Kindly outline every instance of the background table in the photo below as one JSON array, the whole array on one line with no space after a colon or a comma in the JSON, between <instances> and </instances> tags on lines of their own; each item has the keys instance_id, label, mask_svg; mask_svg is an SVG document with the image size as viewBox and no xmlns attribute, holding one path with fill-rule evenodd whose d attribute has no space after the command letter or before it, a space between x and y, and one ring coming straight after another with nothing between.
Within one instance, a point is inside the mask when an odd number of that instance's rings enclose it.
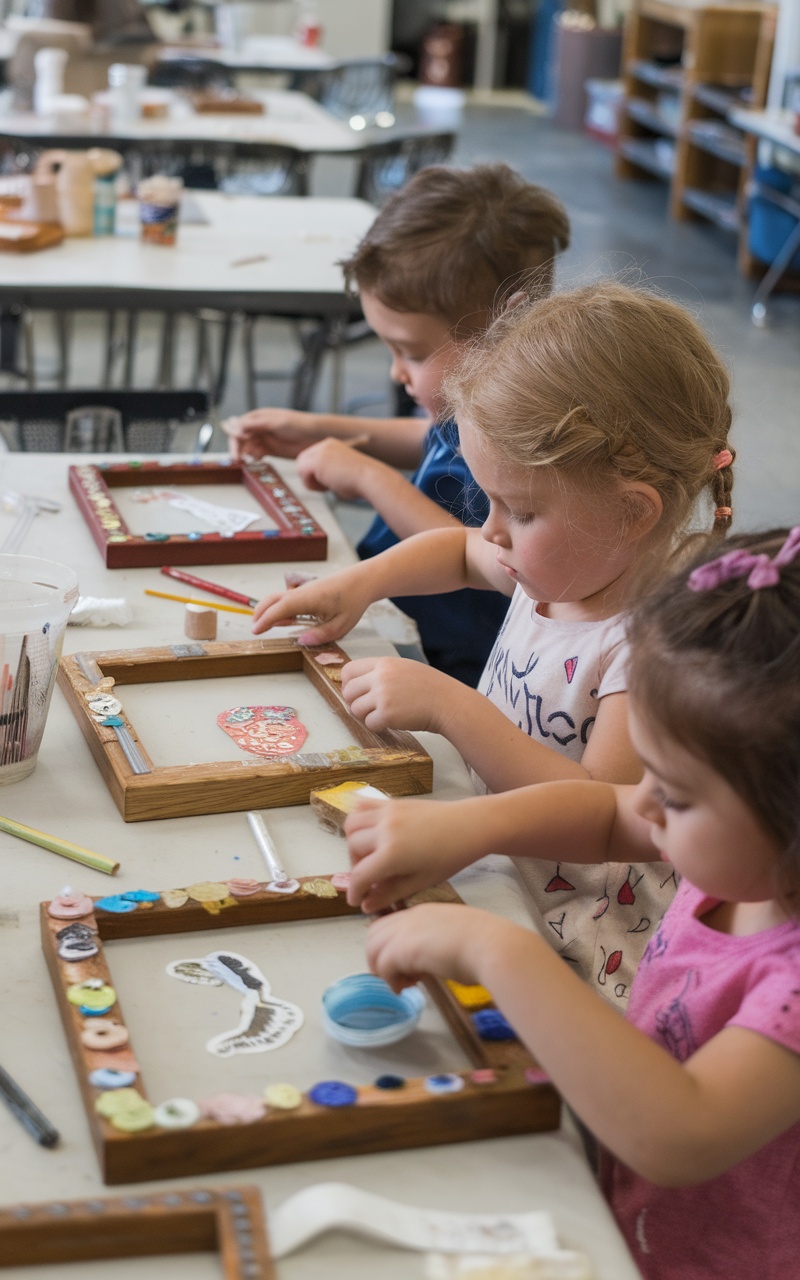
<instances>
[{"instance_id":1,"label":"background table","mask_svg":"<svg viewBox=\"0 0 800 1280\"><path fill-rule=\"evenodd\" d=\"M143 887L164 888L232 874L261 877L263 868L242 814L233 814L125 825L59 692L55 691L36 773L0 793L2 814L119 858L122 870L114 880L1 834L0 947L4 978L0 993L1 1063L23 1084L62 1131L61 1146L45 1152L0 1107L0 1195L4 1203L104 1194L38 937L38 904L69 882L94 895ZM306 1185L338 1180L418 1206L479 1212L551 1209L563 1244L588 1252L599 1280L636 1280L637 1273L582 1158L566 1134L549 1134L215 1175L195 1184L254 1182L264 1191L267 1210ZM22 549L77 566L83 595L128 596L135 610L134 622L124 629L67 629L66 652L181 642L183 607L142 595L144 586L162 589L167 580L155 570L106 571L67 489L67 456L4 455L0 460L0 485L49 495L63 503L61 514L37 517ZM278 1264L280 1280L398 1280L423 1274L420 1257L338 1235L324 1239ZM347 866L344 842L322 832L307 807L272 810L266 819L291 875L323 873ZM457 878L462 895L522 921L525 917L517 881L505 860L491 859ZM435 735L420 735L435 761L435 797L453 798L470 790L466 770L453 748ZM256 595L281 585L285 566L224 566L208 576ZM309 493L303 499L330 536L328 562L302 567L325 574L354 558L321 495ZM97 1263L102 1280L132 1280L154 1275L152 1262ZM389 651L363 623L343 643L353 657ZM171 1259L168 1276L202 1280L215 1274L212 1262ZM219 639L247 638L248 618L221 613ZM148 1057L159 1054L157 1024L147 1045L139 1045L146 1077ZM335 940L326 935L325 964L336 970ZM294 464L278 461L289 483L296 483ZM0 512L0 541L14 517ZM27 1269L26 1280L62 1273ZM175 954L192 954L191 938L183 940ZM137 1186L166 1190L170 1183Z\"/></svg>"},{"instance_id":2,"label":"background table","mask_svg":"<svg viewBox=\"0 0 800 1280\"><path fill-rule=\"evenodd\" d=\"M176 96L168 116L160 119L138 119L124 124L102 127L95 121L59 123L55 118L27 113L0 115L0 135L17 144L35 142L40 146L88 147L100 144L129 148L136 144L173 142L226 143L256 146L275 143L294 147L309 153L354 151L364 146L364 138L305 94L285 90L266 90L251 94L264 104L264 114L193 112L186 99Z\"/></svg>"},{"instance_id":3,"label":"background table","mask_svg":"<svg viewBox=\"0 0 800 1280\"><path fill-rule=\"evenodd\" d=\"M375 217L375 209L365 201L351 199L246 197L199 191L190 194L205 221L182 223L174 248L141 243L132 202L120 221L124 233L111 237L72 237L53 249L33 254L3 254L0 273L0 306L18 304L41 307L150 307L162 309L210 306L224 310L278 311L298 315L358 315L358 307L344 292L339 260L353 249Z\"/></svg>"},{"instance_id":4,"label":"background table","mask_svg":"<svg viewBox=\"0 0 800 1280\"><path fill-rule=\"evenodd\" d=\"M334 59L321 48L304 46L290 36L246 36L237 49L200 45L167 45L158 53L158 62L166 62L194 58L216 63L234 72L261 73L287 73L326 69L333 65Z\"/></svg>"}]
</instances>

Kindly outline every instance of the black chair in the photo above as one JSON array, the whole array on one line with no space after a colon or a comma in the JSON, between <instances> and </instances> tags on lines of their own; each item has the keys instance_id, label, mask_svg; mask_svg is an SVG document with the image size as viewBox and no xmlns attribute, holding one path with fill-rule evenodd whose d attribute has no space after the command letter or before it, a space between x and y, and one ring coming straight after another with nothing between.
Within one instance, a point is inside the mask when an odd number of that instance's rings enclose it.
<instances>
[{"instance_id":1,"label":"black chair","mask_svg":"<svg viewBox=\"0 0 800 1280\"><path fill-rule=\"evenodd\" d=\"M450 158L457 138L454 132L412 134L385 139L366 145L360 154L354 195L378 206L406 184L408 180L423 168L444 163Z\"/></svg>"},{"instance_id":2,"label":"black chair","mask_svg":"<svg viewBox=\"0 0 800 1280\"><path fill-rule=\"evenodd\" d=\"M351 122L358 121L356 127L363 128L376 122L388 125L393 124L394 112L395 85L398 75L406 68L407 60L391 53L377 58L358 58L342 60L326 70L296 73L290 82L290 87L311 96L337 118Z\"/></svg>"},{"instance_id":3,"label":"black chair","mask_svg":"<svg viewBox=\"0 0 800 1280\"><path fill-rule=\"evenodd\" d=\"M199 391L123 391L92 388L86 389L0 392L0 422L11 424L14 431L12 446L22 451L39 452L112 452L119 451L168 452L178 425L185 423L203 425L209 407L207 394Z\"/></svg>"},{"instance_id":4,"label":"black chair","mask_svg":"<svg viewBox=\"0 0 800 1280\"><path fill-rule=\"evenodd\" d=\"M184 90L190 92L201 92L207 90L232 89L235 83L233 72L222 64L213 60L188 55L174 58L159 60L151 69L148 76L148 82L151 86Z\"/></svg>"}]
</instances>

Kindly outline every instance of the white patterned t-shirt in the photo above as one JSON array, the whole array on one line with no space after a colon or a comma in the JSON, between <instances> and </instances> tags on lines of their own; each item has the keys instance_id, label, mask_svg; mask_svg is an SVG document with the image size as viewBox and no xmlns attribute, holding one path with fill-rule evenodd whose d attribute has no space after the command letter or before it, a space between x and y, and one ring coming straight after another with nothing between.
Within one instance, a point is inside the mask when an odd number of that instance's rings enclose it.
<instances>
[{"instance_id":1,"label":"white patterned t-shirt","mask_svg":"<svg viewBox=\"0 0 800 1280\"><path fill-rule=\"evenodd\" d=\"M627 645L622 614L601 620L578 622L551 618L538 613L536 604L517 586L503 627L497 638L478 687L511 721L534 739L579 763L587 745L602 697L626 691ZM526 889L534 922L547 941L580 975L623 1011L633 977L649 938L658 925L675 891L675 876L664 863L586 865L570 862L568 851L558 864L533 858L516 858L515 864Z\"/></svg>"}]
</instances>

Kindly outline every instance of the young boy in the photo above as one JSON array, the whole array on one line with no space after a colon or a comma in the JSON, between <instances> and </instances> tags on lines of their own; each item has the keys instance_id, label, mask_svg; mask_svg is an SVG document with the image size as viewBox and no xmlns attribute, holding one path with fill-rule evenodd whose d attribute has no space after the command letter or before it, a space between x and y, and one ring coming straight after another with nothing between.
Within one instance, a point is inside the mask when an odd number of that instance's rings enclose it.
<instances>
[{"instance_id":1,"label":"young boy","mask_svg":"<svg viewBox=\"0 0 800 1280\"><path fill-rule=\"evenodd\" d=\"M440 527L482 525L488 514L488 503L458 452L458 431L442 398L441 386L464 342L485 330L499 304L521 289L529 296L544 296L552 290L555 255L569 244L569 222L563 206L548 190L530 184L505 164L461 170L435 166L421 171L384 206L351 258L343 263L347 288L357 287L365 318L392 354L391 376L424 411L425 417L373 419L275 409L256 410L225 423L233 455L297 457L300 473L307 487L369 502L378 515L356 550L363 560L413 534ZM398 598L395 603L417 622L426 656L431 665L475 687L508 607L504 595L468 589L444 595ZM360 449L345 441L366 434L368 438ZM415 472L408 481L398 468Z\"/></svg>"}]
</instances>

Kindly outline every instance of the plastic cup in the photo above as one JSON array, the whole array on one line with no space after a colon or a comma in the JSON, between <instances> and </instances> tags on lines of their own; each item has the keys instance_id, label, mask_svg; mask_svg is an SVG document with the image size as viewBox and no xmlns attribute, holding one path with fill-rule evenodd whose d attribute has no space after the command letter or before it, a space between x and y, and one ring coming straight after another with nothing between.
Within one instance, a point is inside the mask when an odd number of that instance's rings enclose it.
<instances>
[{"instance_id":1,"label":"plastic cup","mask_svg":"<svg viewBox=\"0 0 800 1280\"><path fill-rule=\"evenodd\" d=\"M183 181L179 178L156 176L139 184L140 232L142 242L171 246L176 243L180 207L183 191Z\"/></svg>"},{"instance_id":2,"label":"plastic cup","mask_svg":"<svg viewBox=\"0 0 800 1280\"><path fill-rule=\"evenodd\" d=\"M0 786L16 782L32 773L36 765L68 617L78 598L77 574L69 567L39 558L15 555L0 555Z\"/></svg>"}]
</instances>

